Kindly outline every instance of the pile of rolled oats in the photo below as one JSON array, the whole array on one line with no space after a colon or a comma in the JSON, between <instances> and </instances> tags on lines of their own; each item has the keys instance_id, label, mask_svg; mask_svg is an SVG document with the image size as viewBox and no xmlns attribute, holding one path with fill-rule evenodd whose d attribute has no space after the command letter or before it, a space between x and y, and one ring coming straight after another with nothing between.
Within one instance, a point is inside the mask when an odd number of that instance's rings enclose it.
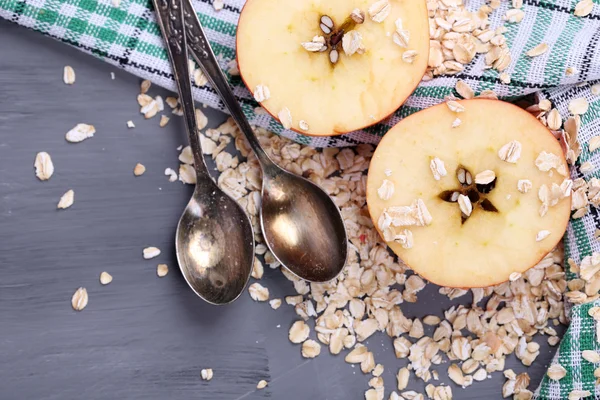
<instances>
[{"instance_id":1,"label":"pile of rolled oats","mask_svg":"<svg viewBox=\"0 0 600 400\"><path fill-rule=\"evenodd\" d=\"M365 399L384 399L383 365L378 364L364 342L377 332L384 332L392 339L396 357L410 360L409 366L398 370L397 382L387 384L399 390L388 395L390 399L452 399L452 388L439 383L439 369L447 369L450 379L463 388L485 379L493 372L503 371L506 357L513 353L526 366L531 365L539 354L539 344L532 339L544 336L553 347L560 341L554 326L566 322L563 304L563 294L567 286L562 265L563 251L558 248L525 273L503 284L483 289L439 288L440 293L454 299L472 293L473 301L470 306L458 305L445 311L443 318L433 315L409 319L402 311L402 302L414 303L426 285L425 281L412 273L403 263L392 256L374 228L366 206L366 173L374 148L370 145L360 145L355 148L326 148L321 151L286 140L257 127L256 132L263 147L274 161L291 172L302 175L323 187L341 209L347 226L351 249L348 264L338 279L327 283L308 283L279 268L286 278L293 282L296 293L285 298L285 303L294 308L299 319L290 326L289 338L292 343L302 344L300 353L307 358L317 357L325 345L333 355L349 349L345 357L346 362L360 365L362 373L371 375ZM245 139L233 121L229 120L216 129L209 129L201 136L205 151L217 161L220 174L217 180L220 187L243 205L251 217L255 230L256 252L272 270L281 267L265 246L260 233L259 216L261 174L259 166ZM520 399L531 399L532 393L528 388L529 376L507 370L503 394ZM274 310L282 304L282 300L269 298L268 288L254 281L249 287L250 297L259 302L268 301ZM416 377L428 383L425 394L405 390L408 380ZM255 280L260 280L264 272L264 263L257 257L252 275ZM232 141L242 158L228 154L220 144ZM184 148L180 157L184 166L192 162ZM435 327L433 336L426 336L424 325Z\"/></svg>"}]
</instances>

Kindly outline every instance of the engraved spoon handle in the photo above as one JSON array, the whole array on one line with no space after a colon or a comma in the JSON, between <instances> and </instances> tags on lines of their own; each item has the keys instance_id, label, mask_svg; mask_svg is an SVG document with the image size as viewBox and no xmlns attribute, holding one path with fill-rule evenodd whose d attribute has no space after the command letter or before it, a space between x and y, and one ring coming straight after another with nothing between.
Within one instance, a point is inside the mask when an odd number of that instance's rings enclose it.
<instances>
[{"instance_id":1,"label":"engraved spoon handle","mask_svg":"<svg viewBox=\"0 0 600 400\"><path fill-rule=\"evenodd\" d=\"M190 50L192 55L212 85L221 98L233 118L247 138L250 145L259 160L263 166L270 166L274 165L262 148L231 89L225 76L222 71L212 50L190 0L182 0L184 11L184 15L187 45Z\"/></svg>"},{"instance_id":2,"label":"engraved spoon handle","mask_svg":"<svg viewBox=\"0 0 600 400\"><path fill-rule=\"evenodd\" d=\"M181 0L153 0L157 18L168 52L179 93L179 101L182 108L190 144L194 159L194 165L198 181L205 179L211 179L206 165L203 156L199 138L198 127L195 115L195 109L191 89L188 54L183 26L183 9Z\"/></svg>"}]
</instances>

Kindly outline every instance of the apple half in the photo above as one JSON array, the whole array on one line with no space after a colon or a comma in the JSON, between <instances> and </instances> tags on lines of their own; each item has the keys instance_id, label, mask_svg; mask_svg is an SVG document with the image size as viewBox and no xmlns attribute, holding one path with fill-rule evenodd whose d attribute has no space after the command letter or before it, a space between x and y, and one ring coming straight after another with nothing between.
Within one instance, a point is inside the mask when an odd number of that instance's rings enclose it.
<instances>
[{"instance_id":1,"label":"apple half","mask_svg":"<svg viewBox=\"0 0 600 400\"><path fill-rule=\"evenodd\" d=\"M396 1L380 0L301 0L293 1L271 0L248 0L241 13L237 31L237 62L243 81L265 110L278 119L285 127L307 135L320 136L340 135L378 123L396 111L418 85L426 70L429 50L429 25L425 0Z\"/></svg>"},{"instance_id":2,"label":"apple half","mask_svg":"<svg viewBox=\"0 0 600 400\"><path fill-rule=\"evenodd\" d=\"M373 155L368 175L367 200L370 213L376 227L389 246L406 264L429 281L442 286L468 288L489 286L517 278L539 262L562 238L569 220L572 183L560 144L538 120L517 106L497 100L475 99L438 104L405 118L386 134Z\"/></svg>"}]
</instances>

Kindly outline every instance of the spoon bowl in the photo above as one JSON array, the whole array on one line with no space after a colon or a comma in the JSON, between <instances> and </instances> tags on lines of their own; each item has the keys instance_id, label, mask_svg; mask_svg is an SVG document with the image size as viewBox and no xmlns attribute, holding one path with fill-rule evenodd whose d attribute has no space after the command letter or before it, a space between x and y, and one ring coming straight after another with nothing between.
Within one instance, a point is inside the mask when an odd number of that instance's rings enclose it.
<instances>
[{"instance_id":1,"label":"spoon bowl","mask_svg":"<svg viewBox=\"0 0 600 400\"><path fill-rule=\"evenodd\" d=\"M203 190L195 190L178 223L176 234L176 252L179 265L183 275L188 284L199 297L212 304L227 304L238 298L248 282L254 259L254 241L250 220L239 204L220 190L211 180L197 184L196 188L203 187ZM208 185L214 186L214 190L207 190Z\"/></svg>"},{"instance_id":2,"label":"spoon bowl","mask_svg":"<svg viewBox=\"0 0 600 400\"><path fill-rule=\"evenodd\" d=\"M319 187L307 179L289 173L274 165L269 165L264 168L263 178L261 220L262 230L267 245L277 260L298 277L313 282L324 282L334 279L344 267L347 257L347 234L340 211L328 195Z\"/></svg>"}]
</instances>

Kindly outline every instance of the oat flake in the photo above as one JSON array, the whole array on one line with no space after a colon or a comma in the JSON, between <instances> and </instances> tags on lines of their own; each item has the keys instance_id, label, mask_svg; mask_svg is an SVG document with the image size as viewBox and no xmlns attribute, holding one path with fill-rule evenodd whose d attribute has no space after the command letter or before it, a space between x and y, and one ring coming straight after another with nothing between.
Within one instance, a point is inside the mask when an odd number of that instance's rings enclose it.
<instances>
[{"instance_id":1,"label":"oat flake","mask_svg":"<svg viewBox=\"0 0 600 400\"><path fill-rule=\"evenodd\" d=\"M74 84L75 80L75 73L74 69L70 66L65 66L64 68L63 75L63 79L64 83L70 85Z\"/></svg>"},{"instance_id":2,"label":"oat flake","mask_svg":"<svg viewBox=\"0 0 600 400\"><path fill-rule=\"evenodd\" d=\"M290 129L292 125L292 118L290 110L286 107L285 107L278 113L278 117L281 123L285 129Z\"/></svg>"},{"instance_id":3,"label":"oat flake","mask_svg":"<svg viewBox=\"0 0 600 400\"><path fill-rule=\"evenodd\" d=\"M84 309L87 305L88 303L88 294L86 289L82 287L79 287L73 295L71 300L72 308L76 311L80 311Z\"/></svg>"},{"instance_id":4,"label":"oat flake","mask_svg":"<svg viewBox=\"0 0 600 400\"><path fill-rule=\"evenodd\" d=\"M368 9L368 12L371 18L375 22L380 23L384 21L390 13L391 9L391 5L389 0L379 0L371 5Z\"/></svg>"},{"instance_id":5,"label":"oat flake","mask_svg":"<svg viewBox=\"0 0 600 400\"><path fill-rule=\"evenodd\" d=\"M432 172L433 176L436 181L438 181L443 177L447 175L447 170L446 170L444 162L440 159L438 157L434 157L430 162L430 168Z\"/></svg>"},{"instance_id":6,"label":"oat flake","mask_svg":"<svg viewBox=\"0 0 600 400\"><path fill-rule=\"evenodd\" d=\"M154 258L161 254L161 250L156 247L148 247L143 249L143 256L146 260Z\"/></svg>"},{"instance_id":7,"label":"oat flake","mask_svg":"<svg viewBox=\"0 0 600 400\"><path fill-rule=\"evenodd\" d=\"M113 278L109 273L104 271L100 275L100 283L103 285L107 285L112 282Z\"/></svg>"},{"instance_id":8,"label":"oat flake","mask_svg":"<svg viewBox=\"0 0 600 400\"><path fill-rule=\"evenodd\" d=\"M394 183L386 179L384 179L382 183L377 192L380 199L386 201L390 199L393 196L394 192Z\"/></svg>"},{"instance_id":9,"label":"oat flake","mask_svg":"<svg viewBox=\"0 0 600 400\"><path fill-rule=\"evenodd\" d=\"M34 166L36 171L36 175L41 181L48 180L52 176L54 171L54 167L50 155L46 152L38 152L34 162Z\"/></svg>"},{"instance_id":10,"label":"oat flake","mask_svg":"<svg viewBox=\"0 0 600 400\"><path fill-rule=\"evenodd\" d=\"M68 190L67 192L63 194L58 203L57 208L60 209L65 209L71 207L74 201L74 191L72 190Z\"/></svg>"},{"instance_id":11,"label":"oat flake","mask_svg":"<svg viewBox=\"0 0 600 400\"><path fill-rule=\"evenodd\" d=\"M157 276L159 277L163 277L167 275L169 270L167 264L158 264L157 269Z\"/></svg>"},{"instance_id":12,"label":"oat flake","mask_svg":"<svg viewBox=\"0 0 600 400\"><path fill-rule=\"evenodd\" d=\"M65 137L67 141L73 143L77 143L89 138L93 137L95 132L95 127L91 125L81 123L78 124L72 129L66 133Z\"/></svg>"}]
</instances>

